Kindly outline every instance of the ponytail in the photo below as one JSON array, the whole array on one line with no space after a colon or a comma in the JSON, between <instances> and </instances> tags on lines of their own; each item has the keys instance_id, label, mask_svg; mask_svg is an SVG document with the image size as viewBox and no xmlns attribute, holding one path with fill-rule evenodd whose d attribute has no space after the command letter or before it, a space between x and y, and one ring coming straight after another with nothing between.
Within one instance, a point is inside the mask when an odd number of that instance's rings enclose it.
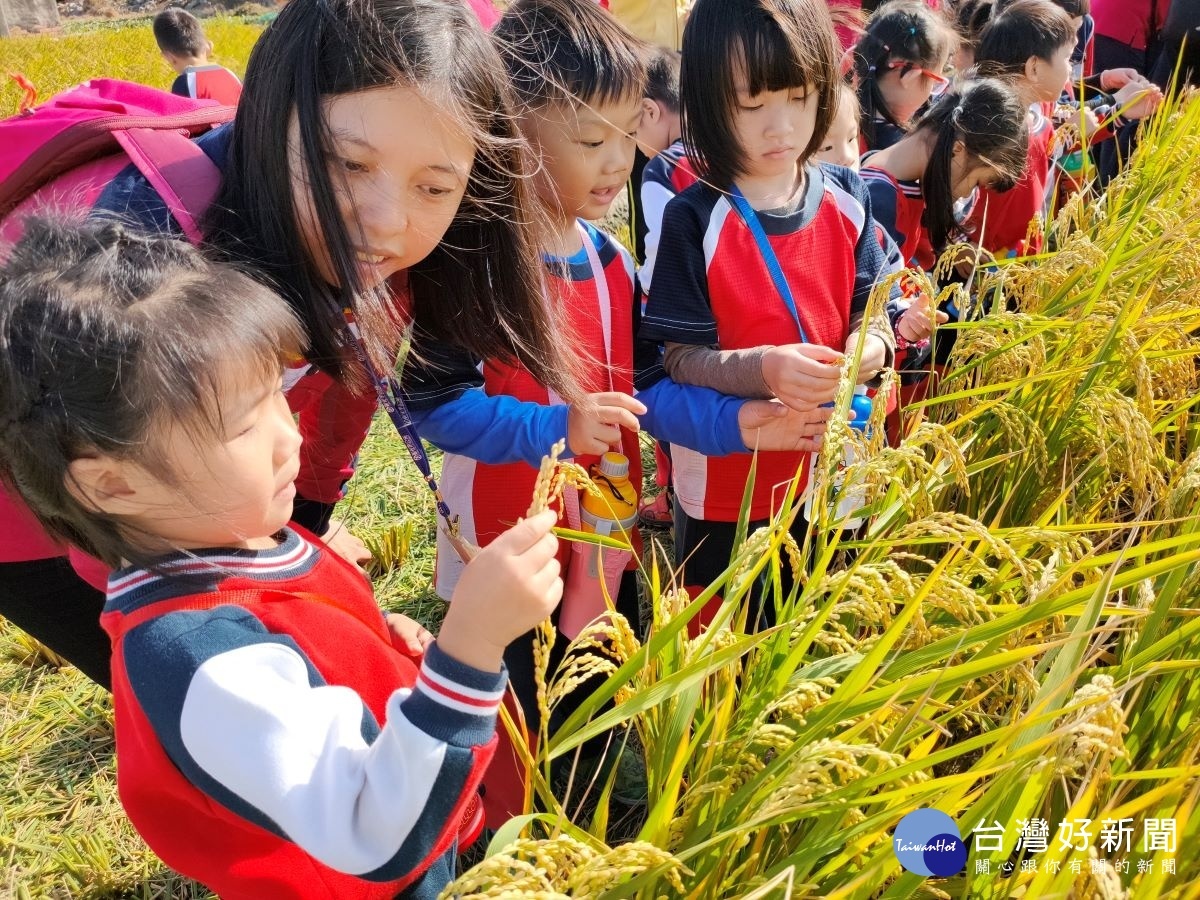
<instances>
[{"instance_id":1,"label":"ponytail","mask_svg":"<svg viewBox=\"0 0 1200 900\"><path fill-rule=\"evenodd\" d=\"M921 181L925 205L924 224L935 252L941 253L955 229L953 183L953 155L956 142L962 141L968 166L985 165L992 167L1009 187L1025 173L1028 151L1028 135L1025 109L1013 88L1005 82L994 79L978 79L948 92L916 123L915 132L927 132L934 136L934 146Z\"/></svg>"}]
</instances>

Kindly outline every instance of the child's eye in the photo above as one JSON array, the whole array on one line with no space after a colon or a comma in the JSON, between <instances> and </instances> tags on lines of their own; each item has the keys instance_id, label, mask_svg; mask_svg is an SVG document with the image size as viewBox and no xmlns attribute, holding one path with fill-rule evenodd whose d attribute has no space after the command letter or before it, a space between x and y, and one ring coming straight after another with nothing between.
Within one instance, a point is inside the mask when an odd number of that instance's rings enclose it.
<instances>
[{"instance_id":1,"label":"child's eye","mask_svg":"<svg viewBox=\"0 0 1200 900\"><path fill-rule=\"evenodd\" d=\"M598 141L580 141L581 145L589 149L597 149L603 145L603 139Z\"/></svg>"},{"instance_id":2,"label":"child's eye","mask_svg":"<svg viewBox=\"0 0 1200 900\"><path fill-rule=\"evenodd\" d=\"M763 104L740 104L739 107L742 111L750 112L758 110L763 108Z\"/></svg>"},{"instance_id":3,"label":"child's eye","mask_svg":"<svg viewBox=\"0 0 1200 900\"><path fill-rule=\"evenodd\" d=\"M833 145L829 144L822 147L819 152L831 152L833 149Z\"/></svg>"},{"instance_id":4,"label":"child's eye","mask_svg":"<svg viewBox=\"0 0 1200 900\"><path fill-rule=\"evenodd\" d=\"M364 164L350 159L343 159L339 161L344 171L350 174L360 174L368 171L368 167Z\"/></svg>"},{"instance_id":5,"label":"child's eye","mask_svg":"<svg viewBox=\"0 0 1200 900\"><path fill-rule=\"evenodd\" d=\"M428 185L421 188L422 191L428 196L434 198L438 198L452 194L452 189L436 185Z\"/></svg>"}]
</instances>

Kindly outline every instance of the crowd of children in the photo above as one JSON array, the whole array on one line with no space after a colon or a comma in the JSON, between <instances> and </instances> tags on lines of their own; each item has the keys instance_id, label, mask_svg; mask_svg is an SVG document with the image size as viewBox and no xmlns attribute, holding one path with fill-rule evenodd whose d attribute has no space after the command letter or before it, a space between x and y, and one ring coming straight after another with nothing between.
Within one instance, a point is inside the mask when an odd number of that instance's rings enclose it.
<instances>
[{"instance_id":1,"label":"crowd of children","mask_svg":"<svg viewBox=\"0 0 1200 900\"><path fill-rule=\"evenodd\" d=\"M794 480L803 496L847 356L855 354L860 385L926 347L934 329L956 314L904 294L892 275L908 265L929 271L946 247L965 242L997 255L1038 251L1031 223L1054 208L1067 154L1096 147L1156 110L1162 93L1133 65L1090 72L1092 33L1114 41L1108 18L1093 27L1087 0L960 0L943 9L913 0L879 3L847 51L822 0L696 0L678 50L648 45L591 0L514 0L488 33L456 0L333 0L285 6L253 52L244 83L214 64L199 23L176 9L156 16L153 32L185 95L239 104L236 120L197 139L220 179L199 249L180 242L180 224L155 187L131 167L106 186L88 223L31 220L0 271L0 515L39 539L0 542L5 616L37 585L34 633L51 644L66 630L87 636L77 658L103 684L111 667L122 800L134 824L164 861L228 897L433 897L452 877L455 847L518 811L523 794L515 752L496 736L496 712L509 685L532 735L538 731L533 628L549 615L558 626L557 661L582 622L604 611L604 594L636 627L640 593L634 555L606 571L551 533L555 513L525 517L542 455L560 438L575 461L641 482L640 431L657 438L660 495L642 506L643 521L673 528L678 579L689 590L709 585L728 565L751 471L751 528L774 516ZM403 616L382 616L360 569L364 548L330 520L377 405L386 406L419 466L425 454L406 428L445 451L438 507L457 530L440 529L435 586L449 608L437 639ZM632 179L632 252L596 226ZM60 558L68 545L110 569L104 603ZM751 592L749 628L776 622L772 598ZM580 528L580 499L566 492L563 524ZM808 539L806 511L790 527L797 541Z\"/></svg>"}]
</instances>

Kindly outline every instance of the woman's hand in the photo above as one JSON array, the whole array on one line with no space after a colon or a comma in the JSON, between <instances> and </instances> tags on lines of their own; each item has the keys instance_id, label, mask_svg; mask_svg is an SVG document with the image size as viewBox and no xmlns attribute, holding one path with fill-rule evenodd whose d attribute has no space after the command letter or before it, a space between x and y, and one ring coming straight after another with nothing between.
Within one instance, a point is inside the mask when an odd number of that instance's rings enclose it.
<instances>
[{"instance_id":1,"label":"woman's hand","mask_svg":"<svg viewBox=\"0 0 1200 900\"><path fill-rule=\"evenodd\" d=\"M832 406L818 407L804 411L790 409L777 400L747 400L739 410L738 420L743 442L748 450L773 451L812 451L820 448L826 425L833 412Z\"/></svg>"}]
</instances>

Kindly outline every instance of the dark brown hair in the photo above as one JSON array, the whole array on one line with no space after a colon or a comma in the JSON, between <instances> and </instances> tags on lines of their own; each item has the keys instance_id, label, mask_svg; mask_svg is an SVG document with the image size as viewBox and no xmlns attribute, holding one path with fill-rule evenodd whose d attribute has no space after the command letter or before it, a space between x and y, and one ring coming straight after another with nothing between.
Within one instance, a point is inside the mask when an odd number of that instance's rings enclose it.
<instances>
[{"instance_id":1,"label":"dark brown hair","mask_svg":"<svg viewBox=\"0 0 1200 900\"><path fill-rule=\"evenodd\" d=\"M965 0L954 8L954 18L957 34L961 44L971 48L972 53L976 52L981 32L996 11L996 0Z\"/></svg>"},{"instance_id":2,"label":"dark brown hair","mask_svg":"<svg viewBox=\"0 0 1200 900\"><path fill-rule=\"evenodd\" d=\"M839 54L828 10L821 0L697 0L684 33L681 69L682 132L687 151L701 176L720 189L728 189L745 170L745 153L736 136L737 80L743 74L750 94L801 88L814 90L817 113L814 131L802 153L801 162L811 157L820 146L837 111Z\"/></svg>"},{"instance_id":3,"label":"dark brown hair","mask_svg":"<svg viewBox=\"0 0 1200 900\"><path fill-rule=\"evenodd\" d=\"M185 429L199 442L221 432L221 379L231 364L260 368L265 377L280 374L284 359L296 357L304 342L301 326L280 296L231 267L210 262L193 246L173 239L140 236L111 221L70 224L32 219L0 275L0 478L23 498L48 533L115 566L123 559L144 563L126 524L85 504L69 489L70 462L95 452L133 460L168 481L175 475L162 467L156 443L173 425Z\"/></svg>"},{"instance_id":4,"label":"dark brown hair","mask_svg":"<svg viewBox=\"0 0 1200 900\"><path fill-rule=\"evenodd\" d=\"M440 0L308 0L286 4L259 40L250 57L222 186L204 230L228 258L245 263L281 292L309 330L308 359L343 382L362 384L362 376L347 338L341 309L353 309L368 354L381 371L391 371L402 326L387 285L367 291L360 284L353 243L336 201L345 174L329 164L336 156L322 106L331 97L397 85L413 88L456 117L476 142L476 154L460 209L437 248L407 270L416 334L461 348L477 358L519 363L569 402L580 397L575 360L556 337L556 313L543 301L535 219L537 207L528 178L529 157L515 123L506 73L492 42L465 4ZM298 123L300 151L323 241L339 284L327 284L301 242L289 171L287 135L293 115Z\"/></svg>"},{"instance_id":5,"label":"dark brown hair","mask_svg":"<svg viewBox=\"0 0 1200 900\"><path fill-rule=\"evenodd\" d=\"M195 16L185 10L171 7L160 12L153 19L152 28L158 48L163 52L179 57L195 57L207 55L208 42L201 24Z\"/></svg>"},{"instance_id":6,"label":"dark brown hair","mask_svg":"<svg viewBox=\"0 0 1200 900\"><path fill-rule=\"evenodd\" d=\"M642 96L646 79L646 46L615 18L590 0L514 0L494 27L492 34L519 102L527 108L562 102L600 105Z\"/></svg>"},{"instance_id":7,"label":"dark brown hair","mask_svg":"<svg viewBox=\"0 0 1200 900\"><path fill-rule=\"evenodd\" d=\"M1077 34L1070 17L1062 8L1047 0L1019 0L996 14L982 31L976 55L976 68L982 76L1006 76L1023 75L1029 59L1035 57L1048 61L1064 46L1076 42Z\"/></svg>"}]
</instances>

